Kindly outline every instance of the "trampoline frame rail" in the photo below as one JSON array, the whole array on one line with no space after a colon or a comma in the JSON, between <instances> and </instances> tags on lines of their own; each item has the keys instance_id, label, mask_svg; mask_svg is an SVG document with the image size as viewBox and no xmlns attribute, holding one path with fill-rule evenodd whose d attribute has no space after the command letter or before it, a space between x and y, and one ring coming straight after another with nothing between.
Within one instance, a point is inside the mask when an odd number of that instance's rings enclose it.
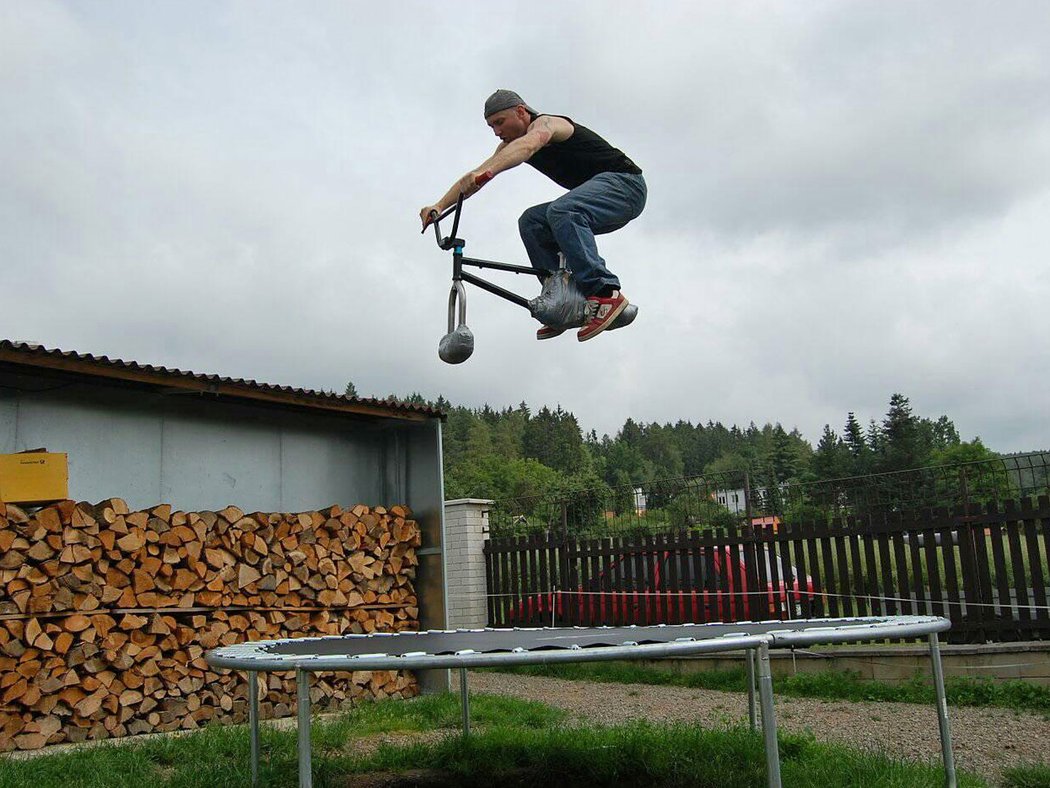
<instances>
[{"instance_id":1,"label":"trampoline frame rail","mask_svg":"<svg viewBox=\"0 0 1050 788\"><path fill-rule=\"evenodd\" d=\"M789 622L757 622L609 628L523 628L511 630L470 630L390 633L258 641L217 648L204 655L210 667L247 671L248 684L250 753L252 786L259 785L259 706L257 672L295 670L297 693L299 788L312 788L311 734L309 673L326 671L457 669L459 673L463 735L471 734L467 668L594 661L651 659L745 650L747 663L749 720L752 731L762 727L769 788L782 788L769 651L773 649L801 647L819 644L926 637L929 646L946 788L957 788L938 634L950 628L949 620L933 616L892 616L875 618L798 620ZM491 652L464 649L450 653L432 654L422 651L345 655L294 653L309 649L310 643L350 641L392 645L399 638L414 645L427 636L476 636L488 633L520 632L523 638L571 639L571 635L609 631L639 635L618 645L539 646L540 651L521 648ZM641 642L660 634L667 635L680 630L689 634L659 642ZM733 631L708 638L695 636L714 626ZM276 653L283 647L296 650L289 654Z\"/></svg>"}]
</instances>

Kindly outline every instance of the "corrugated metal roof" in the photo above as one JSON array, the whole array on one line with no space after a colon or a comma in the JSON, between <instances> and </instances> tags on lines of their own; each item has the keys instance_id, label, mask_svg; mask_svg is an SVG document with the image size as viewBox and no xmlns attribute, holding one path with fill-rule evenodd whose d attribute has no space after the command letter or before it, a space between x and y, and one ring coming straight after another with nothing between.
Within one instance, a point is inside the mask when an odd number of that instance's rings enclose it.
<instances>
[{"instance_id":1,"label":"corrugated metal roof","mask_svg":"<svg viewBox=\"0 0 1050 788\"><path fill-rule=\"evenodd\" d=\"M434 408L387 399L348 397L344 395L186 371L57 349L51 349L29 342L0 340L0 361L112 379L164 386L236 398L268 401L273 403L369 416L418 420L446 417L443 412Z\"/></svg>"}]
</instances>

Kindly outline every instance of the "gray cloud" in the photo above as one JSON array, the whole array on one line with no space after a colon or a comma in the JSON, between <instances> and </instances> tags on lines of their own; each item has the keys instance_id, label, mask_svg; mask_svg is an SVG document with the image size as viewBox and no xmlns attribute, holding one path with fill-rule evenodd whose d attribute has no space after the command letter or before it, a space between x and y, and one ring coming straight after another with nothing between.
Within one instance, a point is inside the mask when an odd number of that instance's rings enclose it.
<instances>
[{"instance_id":1,"label":"gray cloud","mask_svg":"<svg viewBox=\"0 0 1050 788\"><path fill-rule=\"evenodd\" d=\"M1046 388L1050 344L1042 317L1049 295L1047 211L1050 207L1050 12L1044 4L724 3L576 3L557 6L401 3L386 9L318 2L294 11L278 4L81 5L35 2L0 6L0 288L5 294L4 335L60 347L280 383L340 390L350 378L364 394L423 392L470 404L559 404L576 412L584 427L613 432L629 416L642 421L780 421L816 440L825 421L839 428L848 410L879 419L892 392L906 392L921 415L952 415L963 431L1004 450L1050 446L1038 392ZM641 219L599 244L642 314L633 328L589 343L533 341L534 322L523 312L473 288L468 317L478 342L474 359L456 368L436 359L449 283L449 258L418 232L417 210L490 153L496 142L480 118L483 98L496 87L512 87L542 109L571 115L623 148L646 169L651 201ZM467 206L463 226L469 254L524 263L515 221L522 209L561 191L524 166L497 179ZM492 277L531 296L532 281L493 273Z\"/></svg>"}]
</instances>

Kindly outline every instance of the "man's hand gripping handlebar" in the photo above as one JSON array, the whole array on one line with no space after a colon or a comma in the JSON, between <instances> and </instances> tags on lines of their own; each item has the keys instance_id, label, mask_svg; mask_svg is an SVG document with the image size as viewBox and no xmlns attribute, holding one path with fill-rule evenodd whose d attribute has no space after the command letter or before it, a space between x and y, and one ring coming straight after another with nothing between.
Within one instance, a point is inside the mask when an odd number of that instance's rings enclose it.
<instances>
[{"instance_id":1,"label":"man's hand gripping handlebar","mask_svg":"<svg viewBox=\"0 0 1050 788\"><path fill-rule=\"evenodd\" d=\"M431 223L435 224L455 211L458 221L458 212L463 200L477 191L488 182L494 178L494 174L490 169L486 171L473 175L472 181L466 183L465 188L460 191L457 203L442 212L435 206L426 206L421 210L420 215L422 222L422 233ZM441 240L439 235L438 241L440 246ZM452 236L456 234L454 228Z\"/></svg>"}]
</instances>

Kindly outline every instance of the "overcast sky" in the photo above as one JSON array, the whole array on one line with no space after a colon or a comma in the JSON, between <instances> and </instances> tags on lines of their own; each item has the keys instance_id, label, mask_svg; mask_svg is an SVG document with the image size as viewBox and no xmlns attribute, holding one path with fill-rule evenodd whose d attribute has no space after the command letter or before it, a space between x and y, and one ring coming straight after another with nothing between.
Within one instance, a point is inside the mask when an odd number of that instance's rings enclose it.
<instances>
[{"instance_id":1,"label":"overcast sky","mask_svg":"<svg viewBox=\"0 0 1050 788\"><path fill-rule=\"evenodd\" d=\"M905 393L919 416L950 415L963 435L1002 451L1050 448L1050 2L433 2L0 2L0 336L69 350L298 387L342 390L351 379L362 396L419 393L473 406L559 405L576 413L584 430L614 433L625 421L778 422L816 442L825 422L840 431L849 410L862 421L883 418L892 392ZM516 90L538 110L571 116L622 149L646 172L650 202L640 218L598 244L640 315L631 327L579 344L571 333L540 343L527 311L471 287L467 316L477 349L464 365L446 366L436 355L445 328L452 259L419 231L418 211L491 153L497 141L482 119L484 97L500 86ZM526 264L516 219L525 208L564 192L526 165L501 175L466 204L461 229L469 255ZM491 278L532 298L539 288L531 278L491 272Z\"/></svg>"}]
</instances>

